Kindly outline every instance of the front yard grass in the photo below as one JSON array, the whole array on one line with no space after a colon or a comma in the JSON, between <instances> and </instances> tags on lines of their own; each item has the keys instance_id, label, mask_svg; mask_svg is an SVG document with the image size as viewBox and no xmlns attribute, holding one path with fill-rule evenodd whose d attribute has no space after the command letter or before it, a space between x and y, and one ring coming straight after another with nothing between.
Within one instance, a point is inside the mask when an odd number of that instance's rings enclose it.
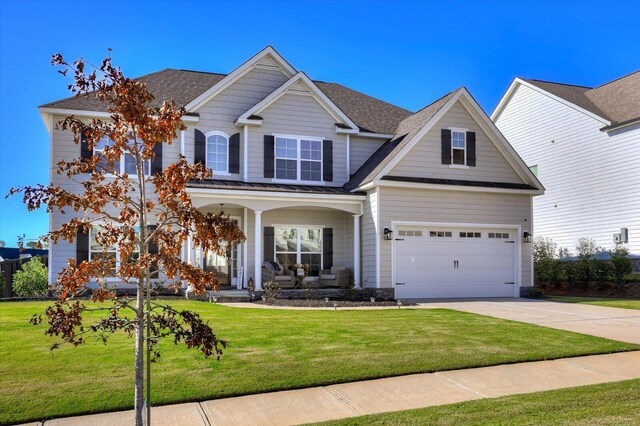
<instances>
[{"instance_id":1,"label":"front yard grass","mask_svg":"<svg viewBox=\"0 0 640 426\"><path fill-rule=\"evenodd\" d=\"M577 426L592 425L607 425L616 426L640 424L640 379L625 381L504 397L478 400L420 409L379 414L321 423L326 426L389 425L419 425L436 424L440 426L455 425L573 425Z\"/></svg>"},{"instance_id":2,"label":"front yard grass","mask_svg":"<svg viewBox=\"0 0 640 426\"><path fill-rule=\"evenodd\" d=\"M156 405L305 387L408 374L639 349L636 345L500 319L443 309L417 309L306 311L232 308L195 301L171 301L174 307L196 310L209 321L220 338L228 340L230 344L222 360L204 359L198 352L163 341L161 360L152 367L152 402ZM27 323L32 314L43 311L49 302L11 302L0 305L0 423L14 423L80 414L133 408L133 341L122 335L114 335L107 345L92 341L78 347L65 346L53 352L48 349L55 340L44 335L45 325L34 326Z\"/></svg>"},{"instance_id":3,"label":"front yard grass","mask_svg":"<svg viewBox=\"0 0 640 426\"><path fill-rule=\"evenodd\" d=\"M566 296L547 296L547 299L557 302L572 303L595 305L609 307L631 309L640 310L640 300L627 299L609 298L588 297Z\"/></svg>"}]
</instances>

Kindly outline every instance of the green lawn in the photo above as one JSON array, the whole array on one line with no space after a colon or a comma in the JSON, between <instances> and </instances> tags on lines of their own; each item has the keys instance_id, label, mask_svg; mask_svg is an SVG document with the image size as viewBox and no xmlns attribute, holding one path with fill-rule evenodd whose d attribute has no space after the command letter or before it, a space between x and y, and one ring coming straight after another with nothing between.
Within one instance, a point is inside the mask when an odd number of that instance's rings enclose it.
<instances>
[{"instance_id":1,"label":"green lawn","mask_svg":"<svg viewBox=\"0 0 640 426\"><path fill-rule=\"evenodd\" d=\"M596 425L604 425L619 426L640 424L640 379L627 381L504 397L478 400L434 407L359 417L324 423L321 425L342 426L371 425L437 425L441 426L456 425L573 425L577 426Z\"/></svg>"},{"instance_id":2,"label":"green lawn","mask_svg":"<svg viewBox=\"0 0 640 426\"><path fill-rule=\"evenodd\" d=\"M558 302L571 303L586 304L610 307L631 309L640 310L640 300L610 298L584 297L562 296L548 296L547 299Z\"/></svg>"},{"instance_id":3,"label":"green lawn","mask_svg":"<svg viewBox=\"0 0 640 426\"><path fill-rule=\"evenodd\" d=\"M195 309L208 319L220 337L228 340L230 345L221 361L203 358L198 352L164 342L162 358L153 368L153 404L165 404L327 384L406 374L637 349L635 345L521 323L443 309L397 309L366 311L305 311L231 308L200 302L175 301L173 307ZM66 346L51 353L48 348L54 340L44 335L45 326L33 326L27 323L31 315L44 309L46 302L0 303L0 424L78 414L131 408L133 395L133 341L122 335L115 335L107 346L93 341L79 347Z\"/></svg>"}]
</instances>

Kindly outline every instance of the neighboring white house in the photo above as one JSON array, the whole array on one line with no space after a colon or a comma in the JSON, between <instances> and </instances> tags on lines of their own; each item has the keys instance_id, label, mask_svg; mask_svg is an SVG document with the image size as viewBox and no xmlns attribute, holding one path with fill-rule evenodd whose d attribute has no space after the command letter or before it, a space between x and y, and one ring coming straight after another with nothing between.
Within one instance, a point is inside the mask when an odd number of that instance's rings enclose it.
<instances>
[{"instance_id":1,"label":"neighboring white house","mask_svg":"<svg viewBox=\"0 0 640 426\"><path fill-rule=\"evenodd\" d=\"M199 251L185 246L183 259L218 271L222 283L246 288L248 277L253 277L259 290L269 261L286 267L297 262L309 263L312 275L336 265L349 268L355 287L365 287L396 297L436 297L517 296L521 287L531 286L532 263L531 244L524 239L532 230L532 197L543 193L543 187L464 87L450 93L415 114L340 85L312 80L287 62L272 47L267 47L227 75L170 69L140 77L157 96L156 102L171 98L188 109L184 121L188 127L172 145L163 145L150 170L160 170L184 155L189 161L201 162L214 169L214 178L189 185L194 205L206 211L223 211L236 219L248 239L229 251L229 257ZM58 161L94 154L73 143L71 134L54 129L52 124L68 113L87 118L104 115L104 106L91 97L62 99L39 107L51 135L51 168ZM76 244L61 243L50 248L50 271L54 280L69 258L89 259L96 247L90 235L80 235ZM73 190L75 184L64 177L52 174L51 180ZM50 218L52 229L69 219L54 212Z\"/></svg>"},{"instance_id":2,"label":"neighboring white house","mask_svg":"<svg viewBox=\"0 0 640 426\"><path fill-rule=\"evenodd\" d=\"M513 82L492 114L493 121L546 188L546 194L534 200L535 235L552 238L561 247L565 247L575 254L577 241L584 236L594 239L596 244L608 249L614 248L614 237L625 227L629 238L622 243L634 254L640 254L640 70L629 75L594 88L517 78Z\"/></svg>"}]
</instances>

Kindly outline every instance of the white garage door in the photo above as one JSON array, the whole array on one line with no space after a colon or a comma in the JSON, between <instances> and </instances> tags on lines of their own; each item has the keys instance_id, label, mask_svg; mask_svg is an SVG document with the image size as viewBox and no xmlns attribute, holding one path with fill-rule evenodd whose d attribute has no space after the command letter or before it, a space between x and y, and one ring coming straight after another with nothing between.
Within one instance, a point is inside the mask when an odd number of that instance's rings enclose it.
<instances>
[{"instance_id":1,"label":"white garage door","mask_svg":"<svg viewBox=\"0 0 640 426\"><path fill-rule=\"evenodd\" d=\"M469 297L515 297L515 279L516 231L512 229L498 229L406 226L397 228L394 242L396 298L446 298Z\"/></svg>"}]
</instances>

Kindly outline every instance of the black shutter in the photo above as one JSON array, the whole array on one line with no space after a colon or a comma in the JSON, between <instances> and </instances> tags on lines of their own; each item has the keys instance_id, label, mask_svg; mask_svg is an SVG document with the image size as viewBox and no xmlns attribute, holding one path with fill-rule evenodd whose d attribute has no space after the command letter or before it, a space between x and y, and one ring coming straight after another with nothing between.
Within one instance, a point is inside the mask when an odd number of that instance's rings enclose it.
<instances>
[{"instance_id":1,"label":"black shutter","mask_svg":"<svg viewBox=\"0 0 640 426\"><path fill-rule=\"evenodd\" d=\"M241 134L237 133L230 136L229 141L229 173L236 174L240 172L240 135Z\"/></svg>"},{"instance_id":2,"label":"black shutter","mask_svg":"<svg viewBox=\"0 0 640 426\"><path fill-rule=\"evenodd\" d=\"M333 155L332 140L323 140L323 180L327 182L333 182Z\"/></svg>"},{"instance_id":3,"label":"black shutter","mask_svg":"<svg viewBox=\"0 0 640 426\"><path fill-rule=\"evenodd\" d=\"M76 259L78 265L83 261L89 261L89 233L84 233L80 228L77 232L76 241Z\"/></svg>"},{"instance_id":4,"label":"black shutter","mask_svg":"<svg viewBox=\"0 0 640 426\"><path fill-rule=\"evenodd\" d=\"M264 246L263 252L264 254L263 261L275 261L275 251L274 253L275 245L275 232L274 227L264 227L263 240L263 248Z\"/></svg>"},{"instance_id":5,"label":"black shutter","mask_svg":"<svg viewBox=\"0 0 640 426\"><path fill-rule=\"evenodd\" d=\"M452 164L451 149L451 130L447 129L441 129L441 154L442 164Z\"/></svg>"},{"instance_id":6,"label":"black shutter","mask_svg":"<svg viewBox=\"0 0 640 426\"><path fill-rule=\"evenodd\" d=\"M89 148L87 141L87 137L85 134L85 129L84 127L81 131L80 145L81 151L81 158L84 159L92 158L93 154L93 150Z\"/></svg>"},{"instance_id":7,"label":"black shutter","mask_svg":"<svg viewBox=\"0 0 640 426\"><path fill-rule=\"evenodd\" d=\"M476 136L475 132L466 132L466 148L467 162L467 166L472 166L472 167L476 166Z\"/></svg>"},{"instance_id":8,"label":"black shutter","mask_svg":"<svg viewBox=\"0 0 640 426\"><path fill-rule=\"evenodd\" d=\"M206 166L206 138L204 134L196 128L194 131L194 141L195 147L194 162L195 164L200 163Z\"/></svg>"},{"instance_id":9,"label":"black shutter","mask_svg":"<svg viewBox=\"0 0 640 426\"><path fill-rule=\"evenodd\" d=\"M152 241L150 241L148 247L148 253L151 254L158 254L159 252L158 246ZM148 225L147 228L149 232L147 233L151 233L157 229L157 225Z\"/></svg>"},{"instance_id":10,"label":"black shutter","mask_svg":"<svg viewBox=\"0 0 640 426\"><path fill-rule=\"evenodd\" d=\"M323 228L322 246L323 254L323 269L330 269L333 265L333 228Z\"/></svg>"},{"instance_id":11,"label":"black shutter","mask_svg":"<svg viewBox=\"0 0 640 426\"><path fill-rule=\"evenodd\" d=\"M155 156L151 162L151 174L161 173L162 171L162 152L163 146L162 148L163 143L159 142L157 143L156 143L153 149Z\"/></svg>"},{"instance_id":12,"label":"black shutter","mask_svg":"<svg viewBox=\"0 0 640 426\"><path fill-rule=\"evenodd\" d=\"M264 135L264 178L274 178L274 160L275 140L274 136L270 135Z\"/></svg>"}]
</instances>

